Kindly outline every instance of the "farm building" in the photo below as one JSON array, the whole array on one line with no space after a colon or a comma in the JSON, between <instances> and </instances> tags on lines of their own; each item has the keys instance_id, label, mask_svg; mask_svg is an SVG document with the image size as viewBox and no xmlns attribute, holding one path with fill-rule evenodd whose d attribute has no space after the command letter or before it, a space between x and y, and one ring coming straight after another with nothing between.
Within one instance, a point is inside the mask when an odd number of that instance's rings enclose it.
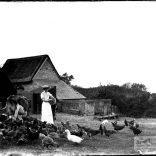
<instances>
[{"instance_id":1,"label":"farm building","mask_svg":"<svg viewBox=\"0 0 156 156\"><path fill-rule=\"evenodd\" d=\"M47 55L41 55L37 56L27 57L23 58L9 59L4 63L3 69L7 74L12 83L16 86L18 93L23 95L27 97L27 98L31 100L31 112L34 113L40 113L41 107L40 93L41 93L43 84L44 85L48 85L51 87L51 91L56 98L63 101L66 100L85 99L85 97L63 81L62 81L60 76L54 66L49 56Z\"/></svg>"},{"instance_id":2,"label":"farm building","mask_svg":"<svg viewBox=\"0 0 156 156\"><path fill-rule=\"evenodd\" d=\"M59 109L63 112L72 113L80 115L107 115L113 113L111 112L116 112L114 108L115 107L111 105L111 100L109 99L78 99L80 100L75 100L71 102L70 100L60 101L61 105L60 103L60 107ZM58 106L59 108L59 103Z\"/></svg>"},{"instance_id":3,"label":"farm building","mask_svg":"<svg viewBox=\"0 0 156 156\"><path fill-rule=\"evenodd\" d=\"M60 76L53 64L49 56L47 55L41 55L37 56L27 57L23 58L9 59L4 64L2 69L6 72L9 78L17 90L17 93L26 96L30 101L31 99L31 107L30 109L32 114L40 114L41 110L41 104L42 102L40 98L40 94L42 91L42 86L44 85L48 85L51 87L49 91L57 98L58 111L68 113L92 115L99 114L106 115L111 113L113 109L112 110L111 100L101 99L92 100L88 100L81 94L63 81L62 81Z\"/></svg>"}]
</instances>

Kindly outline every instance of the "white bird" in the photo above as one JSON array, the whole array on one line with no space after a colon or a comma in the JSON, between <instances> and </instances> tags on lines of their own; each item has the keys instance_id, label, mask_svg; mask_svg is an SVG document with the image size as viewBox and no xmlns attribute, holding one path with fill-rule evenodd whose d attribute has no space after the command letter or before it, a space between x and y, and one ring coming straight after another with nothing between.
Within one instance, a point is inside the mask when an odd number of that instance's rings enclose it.
<instances>
[{"instance_id":1,"label":"white bird","mask_svg":"<svg viewBox=\"0 0 156 156\"><path fill-rule=\"evenodd\" d=\"M104 120L100 123L103 125L104 125L109 122L108 121L107 119L105 120Z\"/></svg>"},{"instance_id":2,"label":"white bird","mask_svg":"<svg viewBox=\"0 0 156 156\"><path fill-rule=\"evenodd\" d=\"M69 130L67 129L66 128L65 132L67 135L67 139L72 142L77 143L81 143L83 139L84 138L77 137L79 136L71 135L71 134Z\"/></svg>"}]
</instances>

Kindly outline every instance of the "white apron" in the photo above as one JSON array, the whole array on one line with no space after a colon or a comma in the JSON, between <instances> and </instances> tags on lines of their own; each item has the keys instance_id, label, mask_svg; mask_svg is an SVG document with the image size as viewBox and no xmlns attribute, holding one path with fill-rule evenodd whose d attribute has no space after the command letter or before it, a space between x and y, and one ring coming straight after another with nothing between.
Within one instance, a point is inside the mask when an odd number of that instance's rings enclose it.
<instances>
[{"instance_id":1,"label":"white apron","mask_svg":"<svg viewBox=\"0 0 156 156\"><path fill-rule=\"evenodd\" d=\"M47 123L54 124L52 110L51 106L49 102L45 102L43 101L42 103L41 116L41 120L42 122L46 121ZM41 96L42 101L43 99L45 100L49 99L50 92L49 94L49 92L45 93L47 92L43 92L42 91Z\"/></svg>"}]
</instances>

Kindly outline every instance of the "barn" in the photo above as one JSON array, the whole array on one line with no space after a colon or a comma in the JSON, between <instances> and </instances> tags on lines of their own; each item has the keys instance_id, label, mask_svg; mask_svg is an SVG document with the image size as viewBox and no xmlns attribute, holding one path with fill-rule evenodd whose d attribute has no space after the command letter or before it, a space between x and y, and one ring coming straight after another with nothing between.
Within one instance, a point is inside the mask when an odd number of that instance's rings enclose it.
<instances>
[{"instance_id":1,"label":"barn","mask_svg":"<svg viewBox=\"0 0 156 156\"><path fill-rule=\"evenodd\" d=\"M40 94L42 91L42 86L45 85L49 85L50 87L49 93L50 92L56 97L57 101L58 111L67 113L83 115L97 115L95 114L105 115L110 114L113 110L114 112L114 108L111 104L111 100L109 99L88 99L63 81L60 76L48 55L37 55L39 56L35 56L20 58L8 59L5 63L2 68L5 73L7 73L7 75L11 82L10 85L14 84L13 85L16 90L17 90L17 94L19 94L23 95L28 98L31 102L31 104L30 113L35 114L40 114L41 112L41 104L42 102L40 98Z\"/></svg>"},{"instance_id":2,"label":"barn","mask_svg":"<svg viewBox=\"0 0 156 156\"><path fill-rule=\"evenodd\" d=\"M74 100L80 100L85 99L85 97L63 81L62 82L61 78L48 55L39 55L37 56L26 57L22 58L8 59L5 63L2 68L7 74L9 78L15 87L16 87L18 94L21 94L25 96L29 99L31 100L31 113L35 114L36 112L37 114L41 112L41 103L40 94L42 90L42 86L44 85L48 85L51 87L50 92L56 97L59 102L60 100L62 104L64 101L68 100L71 102Z\"/></svg>"}]
</instances>

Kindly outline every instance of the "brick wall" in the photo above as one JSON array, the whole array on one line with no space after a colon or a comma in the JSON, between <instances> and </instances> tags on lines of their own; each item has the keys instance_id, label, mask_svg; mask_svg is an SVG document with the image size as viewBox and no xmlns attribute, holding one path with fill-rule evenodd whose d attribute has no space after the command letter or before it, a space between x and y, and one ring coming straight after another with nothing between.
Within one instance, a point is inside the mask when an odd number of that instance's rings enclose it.
<instances>
[{"instance_id":1,"label":"brick wall","mask_svg":"<svg viewBox=\"0 0 156 156\"><path fill-rule=\"evenodd\" d=\"M34 109L33 96L33 92L31 92L32 90L37 89L37 88L42 86L43 85L36 81L37 80L42 80L42 82L45 80L49 80L58 81L59 79L55 72L54 72L52 67L51 64L47 58L44 63L43 63L41 67L37 72L34 77L32 82L28 84L23 84L24 89L25 93L24 93L20 90L18 93L23 95L27 97L27 98L31 100L31 110L29 111L33 111Z\"/></svg>"},{"instance_id":2,"label":"brick wall","mask_svg":"<svg viewBox=\"0 0 156 156\"><path fill-rule=\"evenodd\" d=\"M95 114L103 115L107 115L111 113L112 109L111 100L107 99L100 99L88 100L82 99L84 100L61 100L59 104L58 102L58 111L66 113L81 115L97 115Z\"/></svg>"},{"instance_id":3,"label":"brick wall","mask_svg":"<svg viewBox=\"0 0 156 156\"><path fill-rule=\"evenodd\" d=\"M48 80L58 81L59 79L52 67L49 61L49 60L46 59L42 66L41 67L35 75L33 79L35 80L36 79L48 79L46 80L50 79Z\"/></svg>"}]
</instances>

